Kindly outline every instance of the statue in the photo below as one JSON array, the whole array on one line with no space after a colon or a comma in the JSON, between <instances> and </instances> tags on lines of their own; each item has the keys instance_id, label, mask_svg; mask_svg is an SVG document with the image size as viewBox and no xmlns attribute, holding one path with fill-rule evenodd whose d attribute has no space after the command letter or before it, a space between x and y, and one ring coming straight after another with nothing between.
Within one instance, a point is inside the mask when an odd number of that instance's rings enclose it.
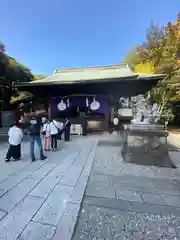
<instances>
[{"instance_id":1,"label":"statue","mask_svg":"<svg viewBox=\"0 0 180 240\"><path fill-rule=\"evenodd\" d=\"M152 107L151 114L152 118L152 122L157 123L157 121L158 121L160 116L159 115L158 109L158 105L155 101Z\"/></svg>"},{"instance_id":2,"label":"statue","mask_svg":"<svg viewBox=\"0 0 180 240\"><path fill-rule=\"evenodd\" d=\"M134 97L131 99L132 103L132 105L134 116L133 120L130 122L133 124L148 124L149 122L148 116L149 116L148 112L148 108L147 99L145 99L144 95L139 95L135 97Z\"/></svg>"}]
</instances>

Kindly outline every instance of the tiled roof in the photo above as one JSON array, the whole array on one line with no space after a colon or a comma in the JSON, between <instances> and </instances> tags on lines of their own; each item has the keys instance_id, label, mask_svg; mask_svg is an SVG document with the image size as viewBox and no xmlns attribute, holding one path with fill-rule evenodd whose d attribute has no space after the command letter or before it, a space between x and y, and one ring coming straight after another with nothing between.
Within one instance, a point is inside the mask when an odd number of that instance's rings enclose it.
<instances>
[{"instance_id":1,"label":"tiled roof","mask_svg":"<svg viewBox=\"0 0 180 240\"><path fill-rule=\"evenodd\" d=\"M160 74L147 74L135 73L131 70L127 64L119 65L121 64L117 65L99 66L97 67L79 68L57 69L52 76L50 76L44 79L38 80L33 81L28 83L23 83L19 85L26 85L39 85L50 84L48 85L55 84L74 84L100 82L105 82L113 80L116 81L116 80L131 79L135 79L139 80L146 79L156 79L158 78L159 80L165 78L166 75Z\"/></svg>"},{"instance_id":2,"label":"tiled roof","mask_svg":"<svg viewBox=\"0 0 180 240\"><path fill-rule=\"evenodd\" d=\"M56 70L54 74L51 76L44 79L40 80L33 81L33 83L52 82L73 82L80 81L93 80L110 79L115 78L113 79L120 78L131 77L135 76L136 78L137 74L133 73L131 69L126 65L112 65L108 66L93 67L83 68L78 68L64 69L60 69Z\"/></svg>"}]
</instances>

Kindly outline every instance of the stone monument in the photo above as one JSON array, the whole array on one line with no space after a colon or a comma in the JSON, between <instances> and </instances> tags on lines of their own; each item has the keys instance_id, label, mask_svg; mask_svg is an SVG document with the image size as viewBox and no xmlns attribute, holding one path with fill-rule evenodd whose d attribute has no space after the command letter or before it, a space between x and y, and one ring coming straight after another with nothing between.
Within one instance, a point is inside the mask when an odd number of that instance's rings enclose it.
<instances>
[{"instance_id":1,"label":"stone monument","mask_svg":"<svg viewBox=\"0 0 180 240\"><path fill-rule=\"evenodd\" d=\"M134 115L133 119L129 125L124 125L124 134L125 138L124 143L122 150L122 155L124 160L132 163L136 163L144 165L154 165L168 167L174 167L169 157L167 143L167 139L168 133L165 125L158 124L159 115L158 112L158 104L154 102L153 106L150 105L143 95L139 95L139 96L132 98L132 106Z\"/></svg>"}]
</instances>

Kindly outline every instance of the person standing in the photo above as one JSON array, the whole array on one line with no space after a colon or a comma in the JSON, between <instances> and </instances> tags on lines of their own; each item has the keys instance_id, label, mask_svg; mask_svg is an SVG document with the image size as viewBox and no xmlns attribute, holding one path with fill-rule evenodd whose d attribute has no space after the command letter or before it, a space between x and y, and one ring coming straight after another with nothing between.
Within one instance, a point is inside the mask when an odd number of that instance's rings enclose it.
<instances>
[{"instance_id":1,"label":"person standing","mask_svg":"<svg viewBox=\"0 0 180 240\"><path fill-rule=\"evenodd\" d=\"M9 139L9 143L10 145L8 151L6 155L5 161L8 162L9 162L12 157L14 161L19 160L20 160L21 154L21 144L23 135L22 132L21 128L19 127L19 123L17 122L10 128L8 133Z\"/></svg>"},{"instance_id":2,"label":"person standing","mask_svg":"<svg viewBox=\"0 0 180 240\"><path fill-rule=\"evenodd\" d=\"M45 151L49 151L50 149L51 138L50 129L50 121L48 119L44 122L43 127L43 128L42 132L43 130L44 140L44 149Z\"/></svg>"},{"instance_id":3,"label":"person standing","mask_svg":"<svg viewBox=\"0 0 180 240\"><path fill-rule=\"evenodd\" d=\"M31 116L26 125L27 125L28 132L30 139L30 152L31 160L33 161L37 160L35 158L34 149L34 145L36 141L37 144L39 149L40 157L41 160L44 160L48 157L44 156L42 144L41 135L41 129L42 123L41 118L36 115L36 113L33 113L35 114Z\"/></svg>"},{"instance_id":4,"label":"person standing","mask_svg":"<svg viewBox=\"0 0 180 240\"><path fill-rule=\"evenodd\" d=\"M83 121L82 128L82 132L83 136L86 136L87 134L87 126L88 128L87 124L88 126L87 116L84 116Z\"/></svg>"},{"instance_id":5,"label":"person standing","mask_svg":"<svg viewBox=\"0 0 180 240\"><path fill-rule=\"evenodd\" d=\"M65 118L64 131L64 140L66 141L70 141L70 131L71 123L69 119L67 118Z\"/></svg>"},{"instance_id":6,"label":"person standing","mask_svg":"<svg viewBox=\"0 0 180 240\"><path fill-rule=\"evenodd\" d=\"M57 149L57 141L59 129L59 123L55 120L51 120L50 123L50 127L51 143L51 147L52 151L56 151Z\"/></svg>"}]
</instances>

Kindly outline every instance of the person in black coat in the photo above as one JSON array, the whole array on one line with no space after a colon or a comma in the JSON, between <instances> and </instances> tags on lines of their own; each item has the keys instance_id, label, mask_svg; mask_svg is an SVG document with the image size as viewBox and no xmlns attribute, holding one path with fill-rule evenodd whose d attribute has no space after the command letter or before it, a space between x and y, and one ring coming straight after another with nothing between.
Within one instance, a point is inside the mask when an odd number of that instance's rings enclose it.
<instances>
[{"instance_id":1,"label":"person in black coat","mask_svg":"<svg viewBox=\"0 0 180 240\"><path fill-rule=\"evenodd\" d=\"M71 123L69 119L65 118L64 129L64 140L66 141L70 141L70 131Z\"/></svg>"},{"instance_id":2,"label":"person in black coat","mask_svg":"<svg viewBox=\"0 0 180 240\"><path fill-rule=\"evenodd\" d=\"M28 133L30 141L30 152L31 160L34 161L35 161L34 148L35 141L37 144L39 149L40 155L40 159L43 160L44 160L48 157L44 156L42 144L41 135L41 130L42 122L41 118L34 113L33 115L29 117L28 121L25 124L24 122L24 127L25 127Z\"/></svg>"},{"instance_id":3,"label":"person in black coat","mask_svg":"<svg viewBox=\"0 0 180 240\"><path fill-rule=\"evenodd\" d=\"M82 127L82 132L83 136L86 136L87 134L88 123L87 116L84 116Z\"/></svg>"}]
</instances>

